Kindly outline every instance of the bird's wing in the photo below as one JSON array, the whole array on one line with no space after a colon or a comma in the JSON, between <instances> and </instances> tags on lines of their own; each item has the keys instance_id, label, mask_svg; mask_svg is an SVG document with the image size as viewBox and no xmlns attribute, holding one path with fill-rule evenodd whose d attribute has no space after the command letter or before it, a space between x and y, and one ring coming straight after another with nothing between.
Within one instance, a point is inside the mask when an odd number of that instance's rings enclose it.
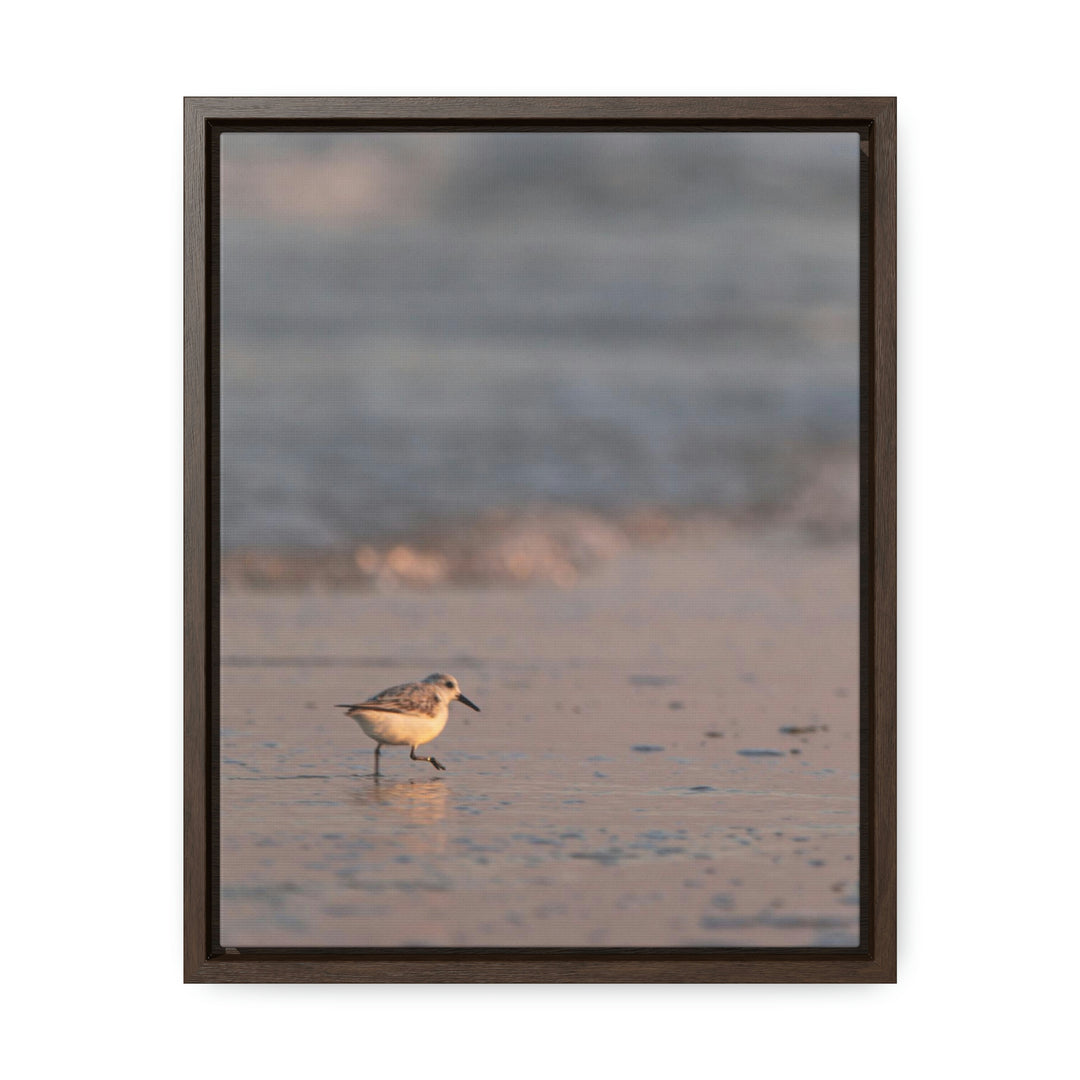
<instances>
[{"instance_id":1,"label":"bird's wing","mask_svg":"<svg viewBox=\"0 0 1080 1080\"><path fill-rule=\"evenodd\" d=\"M375 695L367 701L359 703L353 708L392 713L415 713L423 715L433 715L441 702L438 694L433 686L421 683L410 683L388 688Z\"/></svg>"}]
</instances>

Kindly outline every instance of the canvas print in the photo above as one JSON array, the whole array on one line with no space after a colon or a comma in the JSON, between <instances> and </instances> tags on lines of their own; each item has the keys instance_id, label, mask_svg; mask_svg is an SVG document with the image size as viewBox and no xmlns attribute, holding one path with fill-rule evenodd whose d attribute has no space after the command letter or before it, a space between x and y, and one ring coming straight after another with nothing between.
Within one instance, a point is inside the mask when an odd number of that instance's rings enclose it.
<instances>
[{"instance_id":1,"label":"canvas print","mask_svg":"<svg viewBox=\"0 0 1080 1080\"><path fill-rule=\"evenodd\" d=\"M219 568L218 938L227 947L846 947L860 944L859 139L855 132L293 131L225 131L220 140Z\"/></svg>"}]
</instances>

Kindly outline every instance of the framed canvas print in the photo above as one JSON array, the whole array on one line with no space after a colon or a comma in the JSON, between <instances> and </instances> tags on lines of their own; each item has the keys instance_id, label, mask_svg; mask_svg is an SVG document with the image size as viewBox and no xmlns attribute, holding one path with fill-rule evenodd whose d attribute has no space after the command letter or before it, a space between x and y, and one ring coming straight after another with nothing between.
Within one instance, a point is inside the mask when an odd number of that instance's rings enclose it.
<instances>
[{"instance_id":1,"label":"framed canvas print","mask_svg":"<svg viewBox=\"0 0 1080 1080\"><path fill-rule=\"evenodd\" d=\"M195 981L886 981L895 979L895 103L893 99L190 99L186 100L185 979Z\"/></svg>"}]
</instances>

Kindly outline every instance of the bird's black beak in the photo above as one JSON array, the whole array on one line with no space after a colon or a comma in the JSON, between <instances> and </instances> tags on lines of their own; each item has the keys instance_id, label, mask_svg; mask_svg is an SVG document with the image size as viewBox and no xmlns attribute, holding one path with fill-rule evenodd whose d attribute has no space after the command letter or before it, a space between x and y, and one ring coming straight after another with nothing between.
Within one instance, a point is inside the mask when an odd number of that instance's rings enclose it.
<instances>
[{"instance_id":1,"label":"bird's black beak","mask_svg":"<svg viewBox=\"0 0 1080 1080\"><path fill-rule=\"evenodd\" d=\"M462 703L478 712L482 710L476 705L463 694L459 692L457 699Z\"/></svg>"}]
</instances>

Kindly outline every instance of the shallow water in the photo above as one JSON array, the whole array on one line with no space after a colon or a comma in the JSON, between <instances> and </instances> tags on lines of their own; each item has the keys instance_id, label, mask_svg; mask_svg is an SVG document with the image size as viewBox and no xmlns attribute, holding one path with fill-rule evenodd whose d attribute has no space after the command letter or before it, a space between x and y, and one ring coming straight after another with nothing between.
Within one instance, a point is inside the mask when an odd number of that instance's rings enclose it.
<instances>
[{"instance_id":1,"label":"shallow water","mask_svg":"<svg viewBox=\"0 0 1080 1080\"><path fill-rule=\"evenodd\" d=\"M443 753L450 772L437 775L400 755L377 779L358 770L369 761L354 761L358 772L313 774L231 769L223 783L231 836L222 853L231 870L223 887L223 943L235 945L656 945L725 944L852 945L858 942L856 802L847 794L790 790L818 786L798 776L803 764L740 769L718 754L652 756L647 765L629 748L605 755Z\"/></svg>"},{"instance_id":2,"label":"shallow water","mask_svg":"<svg viewBox=\"0 0 1080 1080\"><path fill-rule=\"evenodd\" d=\"M703 550L635 550L572 590L464 590L343 596L223 596L221 778L221 938L223 946L853 945L858 941L858 759L855 546L804 547L734 539ZM398 747L383 751L381 778L372 777L373 744L331 704L433 671L449 670L483 712L454 707L447 730L428 748L448 769L439 774Z\"/></svg>"}]
</instances>

